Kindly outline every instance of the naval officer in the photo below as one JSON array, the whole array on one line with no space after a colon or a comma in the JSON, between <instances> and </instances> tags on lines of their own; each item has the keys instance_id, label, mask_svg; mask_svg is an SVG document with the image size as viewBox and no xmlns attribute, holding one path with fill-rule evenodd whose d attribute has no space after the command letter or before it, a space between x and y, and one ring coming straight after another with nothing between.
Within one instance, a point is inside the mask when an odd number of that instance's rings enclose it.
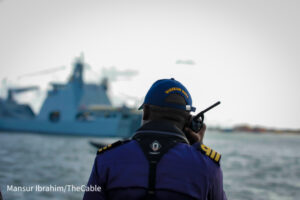
<instances>
[{"instance_id":1,"label":"naval officer","mask_svg":"<svg viewBox=\"0 0 300 200\"><path fill-rule=\"evenodd\" d=\"M223 189L223 178L220 163L221 155L208 147L202 143L206 127L205 124L199 132L193 132L188 126L188 122L191 118L190 112L196 110L192 105L192 99L187 89L178 81L173 79L161 79L154 83L147 93L141 109L143 109L143 118L142 125L134 134L130 140L119 141L98 150L90 177L87 186L96 186L101 187L101 191L85 192L83 200L103 200L107 199L114 200L125 199L129 200L146 199L165 199L180 200L184 199L215 200L223 200L227 198Z\"/></svg>"}]
</instances>

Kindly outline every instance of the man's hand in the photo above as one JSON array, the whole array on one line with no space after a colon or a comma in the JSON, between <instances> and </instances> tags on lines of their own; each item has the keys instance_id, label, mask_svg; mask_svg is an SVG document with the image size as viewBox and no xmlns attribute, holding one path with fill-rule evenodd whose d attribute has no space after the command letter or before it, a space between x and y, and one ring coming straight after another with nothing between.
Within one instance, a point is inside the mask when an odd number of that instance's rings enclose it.
<instances>
[{"instance_id":1,"label":"man's hand","mask_svg":"<svg viewBox=\"0 0 300 200\"><path fill-rule=\"evenodd\" d=\"M189 140L190 144L193 144L197 142L203 143L203 140L206 129L206 125L204 123L203 125L199 132L197 132L197 133L190 129L191 128L186 127L185 126L184 131L188 140Z\"/></svg>"}]
</instances>

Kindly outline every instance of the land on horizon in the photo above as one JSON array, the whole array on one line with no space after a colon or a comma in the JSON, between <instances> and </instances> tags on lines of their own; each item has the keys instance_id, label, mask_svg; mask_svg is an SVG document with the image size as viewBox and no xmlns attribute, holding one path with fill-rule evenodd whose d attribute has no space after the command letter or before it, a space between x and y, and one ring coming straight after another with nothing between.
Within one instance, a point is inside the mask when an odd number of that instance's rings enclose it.
<instances>
[{"instance_id":1,"label":"land on horizon","mask_svg":"<svg viewBox=\"0 0 300 200\"><path fill-rule=\"evenodd\" d=\"M222 132L230 133L231 132L237 132L256 133L267 133L286 134L300 134L300 129L279 128L271 128L258 125L238 124L240 125L235 125L231 127L227 128L216 126L211 127L207 128L210 130L214 130Z\"/></svg>"}]
</instances>

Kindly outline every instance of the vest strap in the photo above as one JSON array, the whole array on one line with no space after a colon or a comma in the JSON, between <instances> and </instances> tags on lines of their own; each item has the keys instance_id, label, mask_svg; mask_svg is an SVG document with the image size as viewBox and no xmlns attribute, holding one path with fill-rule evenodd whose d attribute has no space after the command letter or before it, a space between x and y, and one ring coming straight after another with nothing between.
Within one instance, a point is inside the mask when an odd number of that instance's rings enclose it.
<instances>
[{"instance_id":1,"label":"vest strap","mask_svg":"<svg viewBox=\"0 0 300 200\"><path fill-rule=\"evenodd\" d=\"M178 143L185 143L187 142L183 139L179 137L175 136L165 135L154 133L139 133L134 136L133 139L137 141L147 159L149 164L148 185L147 191L146 200L150 200L154 198L155 197L155 193L156 177L157 165L163 156L173 147Z\"/></svg>"}]
</instances>

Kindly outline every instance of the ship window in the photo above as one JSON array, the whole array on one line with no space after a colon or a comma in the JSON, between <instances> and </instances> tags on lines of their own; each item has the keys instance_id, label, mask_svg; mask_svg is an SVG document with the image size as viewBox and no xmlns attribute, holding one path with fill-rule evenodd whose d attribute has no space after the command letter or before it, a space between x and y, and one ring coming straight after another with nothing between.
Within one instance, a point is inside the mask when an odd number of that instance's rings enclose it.
<instances>
[{"instance_id":1,"label":"ship window","mask_svg":"<svg viewBox=\"0 0 300 200\"><path fill-rule=\"evenodd\" d=\"M91 119L92 115L92 113L88 112L81 112L76 115L76 120L85 121Z\"/></svg>"},{"instance_id":2,"label":"ship window","mask_svg":"<svg viewBox=\"0 0 300 200\"><path fill-rule=\"evenodd\" d=\"M49 120L52 122L58 122L60 118L60 112L58 111L54 111L50 113L49 116Z\"/></svg>"},{"instance_id":3,"label":"ship window","mask_svg":"<svg viewBox=\"0 0 300 200\"><path fill-rule=\"evenodd\" d=\"M123 113L122 118L125 119L129 118L129 115L128 114L124 114Z\"/></svg>"}]
</instances>

